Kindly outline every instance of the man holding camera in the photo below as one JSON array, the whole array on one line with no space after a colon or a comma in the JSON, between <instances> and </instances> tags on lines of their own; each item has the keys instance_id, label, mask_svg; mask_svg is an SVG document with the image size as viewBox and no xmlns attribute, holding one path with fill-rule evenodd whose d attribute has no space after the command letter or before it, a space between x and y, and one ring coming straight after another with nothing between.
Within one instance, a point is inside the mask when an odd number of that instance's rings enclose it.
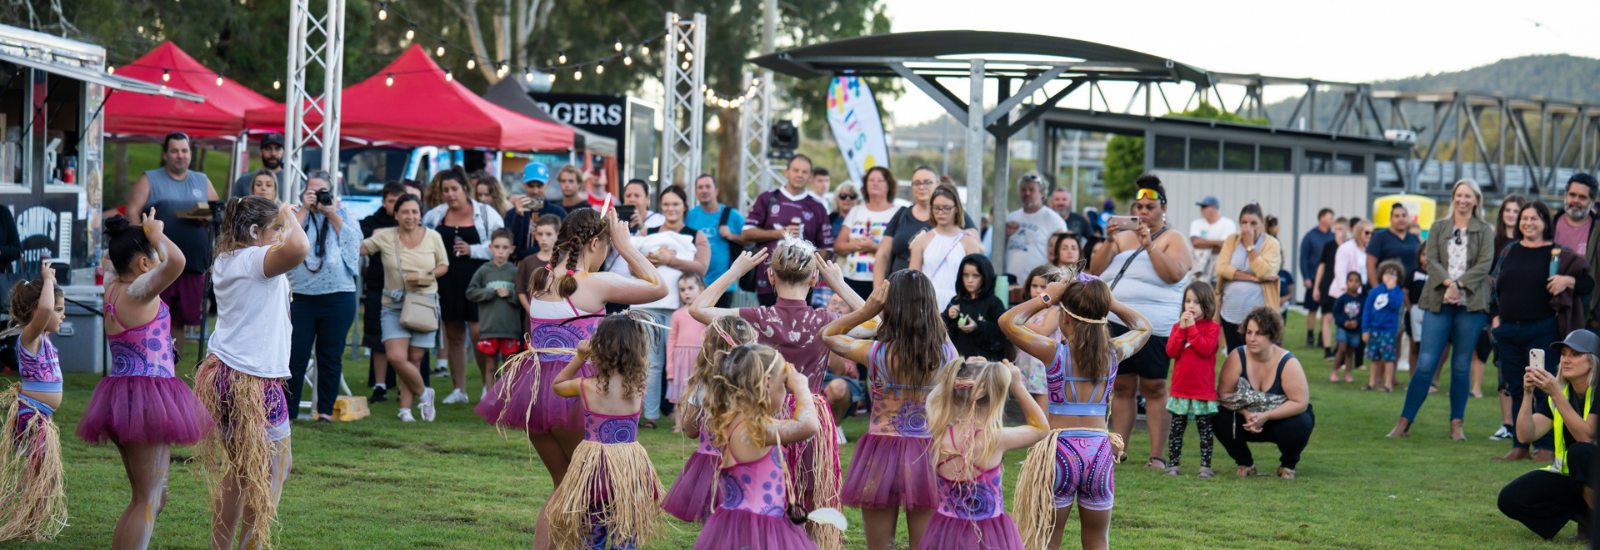
<instances>
[{"instance_id":1,"label":"man holding camera","mask_svg":"<svg viewBox=\"0 0 1600 550\"><path fill-rule=\"evenodd\" d=\"M169 306L175 349L181 355L187 342L185 331L188 326L201 326L204 322L205 272L209 269L212 251L207 228L211 221L211 212L197 212L197 206L218 200L218 195L205 173L188 170L192 156L189 136L181 132L166 134L162 143L162 167L144 172L133 184L128 192L127 211L135 219L150 206L156 209L156 219L164 223L164 234L190 259L183 274L160 294L160 299Z\"/></svg>"},{"instance_id":2,"label":"man holding camera","mask_svg":"<svg viewBox=\"0 0 1600 550\"><path fill-rule=\"evenodd\" d=\"M307 258L287 274L293 294L290 311L292 330L289 364L291 376L286 388L292 418L297 417L306 369L314 346L317 364L315 411L318 422L331 422L332 409L338 394L342 370L341 357L345 348L346 336L355 319L358 302L355 280L359 267L359 246L363 236L359 225L341 205L329 174L320 170L309 173L296 219L305 231L312 248Z\"/></svg>"}]
</instances>

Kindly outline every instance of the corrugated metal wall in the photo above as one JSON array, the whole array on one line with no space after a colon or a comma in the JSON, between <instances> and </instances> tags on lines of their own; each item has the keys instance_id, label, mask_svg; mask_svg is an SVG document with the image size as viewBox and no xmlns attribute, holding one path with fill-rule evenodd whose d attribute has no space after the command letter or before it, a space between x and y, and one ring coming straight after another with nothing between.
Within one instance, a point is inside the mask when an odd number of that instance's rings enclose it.
<instances>
[{"instance_id":1,"label":"corrugated metal wall","mask_svg":"<svg viewBox=\"0 0 1600 550\"><path fill-rule=\"evenodd\" d=\"M1156 174L1161 178L1169 196L1168 220L1171 227L1187 234L1189 224L1201 214L1195 203L1208 194L1218 198L1222 215L1237 220L1238 212L1251 200L1257 201L1265 214L1278 216L1282 225L1279 237L1285 253L1285 264L1291 273L1295 273L1300 235L1315 224L1316 212L1324 207L1333 208L1338 215L1366 217L1368 208L1367 178L1363 176L1301 175L1301 201L1298 206L1300 227L1295 226L1295 196L1294 175L1286 173L1258 173L1158 170ZM1302 276L1296 272L1296 281Z\"/></svg>"}]
</instances>

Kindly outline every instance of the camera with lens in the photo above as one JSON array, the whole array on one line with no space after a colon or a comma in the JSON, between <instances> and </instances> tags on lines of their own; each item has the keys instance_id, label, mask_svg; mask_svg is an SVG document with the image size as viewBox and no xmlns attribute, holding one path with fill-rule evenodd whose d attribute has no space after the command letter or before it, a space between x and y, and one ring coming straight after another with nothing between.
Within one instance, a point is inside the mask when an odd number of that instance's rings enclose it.
<instances>
[{"instance_id":1,"label":"camera with lens","mask_svg":"<svg viewBox=\"0 0 1600 550\"><path fill-rule=\"evenodd\" d=\"M319 189L315 192L315 199L318 204L325 206L331 206L333 203L333 195L331 191L325 188Z\"/></svg>"}]
</instances>

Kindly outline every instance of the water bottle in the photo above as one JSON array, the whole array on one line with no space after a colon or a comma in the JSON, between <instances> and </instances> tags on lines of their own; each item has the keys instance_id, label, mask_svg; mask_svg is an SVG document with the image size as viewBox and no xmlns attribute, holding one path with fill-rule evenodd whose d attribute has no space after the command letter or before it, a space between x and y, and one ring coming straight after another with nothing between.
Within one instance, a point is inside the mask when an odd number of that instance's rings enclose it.
<instances>
[{"instance_id":1,"label":"water bottle","mask_svg":"<svg viewBox=\"0 0 1600 550\"><path fill-rule=\"evenodd\" d=\"M71 184L75 183L76 159L75 155L68 158L66 167L63 173L63 182L67 184Z\"/></svg>"},{"instance_id":2,"label":"water bottle","mask_svg":"<svg viewBox=\"0 0 1600 550\"><path fill-rule=\"evenodd\" d=\"M1560 263L1560 246L1552 246L1551 251L1551 258L1549 268L1549 276L1553 276L1557 275Z\"/></svg>"},{"instance_id":3,"label":"water bottle","mask_svg":"<svg viewBox=\"0 0 1600 550\"><path fill-rule=\"evenodd\" d=\"M464 243L464 240L458 236L454 238L454 242L458 245ZM460 254L459 252L453 251L452 250L452 254L455 255L459 256Z\"/></svg>"}]
</instances>

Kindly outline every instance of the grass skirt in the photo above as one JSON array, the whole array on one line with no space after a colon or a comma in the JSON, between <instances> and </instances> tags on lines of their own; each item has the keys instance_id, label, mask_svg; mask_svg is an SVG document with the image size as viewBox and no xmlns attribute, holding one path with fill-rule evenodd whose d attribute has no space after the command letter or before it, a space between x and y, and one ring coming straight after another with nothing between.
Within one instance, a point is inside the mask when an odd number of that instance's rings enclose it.
<instances>
[{"instance_id":1,"label":"grass skirt","mask_svg":"<svg viewBox=\"0 0 1600 550\"><path fill-rule=\"evenodd\" d=\"M51 541L67 524L68 514L65 495L59 433L52 420L52 412L45 404L20 396L18 383L0 395L0 402L8 405L0 432L0 541L27 540L42 542Z\"/></svg>"},{"instance_id":2,"label":"grass skirt","mask_svg":"<svg viewBox=\"0 0 1600 550\"><path fill-rule=\"evenodd\" d=\"M533 350L519 353L506 360L499 369L499 377L482 401L474 408L474 412L491 424L499 428L509 428L534 433L547 433L555 426L574 432L583 433L581 416L578 410L578 398L561 397L553 392L553 380L569 361L563 360L542 361ZM593 366L586 365L578 372L578 377L593 376Z\"/></svg>"},{"instance_id":3,"label":"grass skirt","mask_svg":"<svg viewBox=\"0 0 1600 550\"><path fill-rule=\"evenodd\" d=\"M858 508L895 508L902 507L912 510L928 510L938 507L937 487L930 449L932 438L867 434L858 441L843 486L842 500L845 505Z\"/></svg>"},{"instance_id":4,"label":"grass skirt","mask_svg":"<svg viewBox=\"0 0 1600 550\"><path fill-rule=\"evenodd\" d=\"M643 446L636 442L607 444L584 440L575 450L563 482L554 490L544 507L552 529L552 548L589 548L597 542L603 542L602 548L646 546L662 527L660 501L665 491Z\"/></svg>"},{"instance_id":5,"label":"grass skirt","mask_svg":"<svg viewBox=\"0 0 1600 550\"><path fill-rule=\"evenodd\" d=\"M707 518L694 547L695 550L750 549L775 550L791 550L814 549L819 548L801 527L792 523L785 517L774 517L737 509L718 509Z\"/></svg>"},{"instance_id":6,"label":"grass skirt","mask_svg":"<svg viewBox=\"0 0 1600 550\"><path fill-rule=\"evenodd\" d=\"M916 550L1023 550L1024 546L1017 529L1016 525L1008 514L1001 514L995 517L977 520L962 519L934 512L921 538L921 542Z\"/></svg>"},{"instance_id":7,"label":"grass skirt","mask_svg":"<svg viewBox=\"0 0 1600 550\"><path fill-rule=\"evenodd\" d=\"M841 472L838 443L835 435L837 428L826 397L813 393L813 399L821 428L815 436L807 440L782 446L783 453L801 503L808 511L823 508L841 508ZM805 526L805 530L822 550L838 550L843 547L843 533L836 527L809 521ZM782 419L791 419L796 409L792 393L785 397Z\"/></svg>"},{"instance_id":8,"label":"grass skirt","mask_svg":"<svg viewBox=\"0 0 1600 550\"><path fill-rule=\"evenodd\" d=\"M1055 513L1055 490L1058 474L1056 465L1057 439L1063 431L1107 431L1076 428L1076 429L1052 429L1048 436L1031 447L1017 479L1013 507L1019 534L1027 550L1042 550L1046 547L1053 532ZM1107 433L1113 454L1119 452L1126 446L1116 433Z\"/></svg>"},{"instance_id":9,"label":"grass skirt","mask_svg":"<svg viewBox=\"0 0 1600 550\"><path fill-rule=\"evenodd\" d=\"M230 368L214 355L210 355L201 364L196 375L196 396L220 425L207 435L196 449L195 456L213 498L209 499L215 518L217 499L228 476L232 475L237 478L245 510L255 510L258 523L255 536L259 548L271 549L271 530L276 521L277 503L272 492L273 484L271 462L273 456L285 451L290 441L286 438L276 441L270 440L274 422L270 421L266 404L269 385L278 383L274 380L259 378Z\"/></svg>"},{"instance_id":10,"label":"grass skirt","mask_svg":"<svg viewBox=\"0 0 1600 550\"><path fill-rule=\"evenodd\" d=\"M165 444L183 446L197 444L214 426L214 422L188 385L180 377L128 376L106 376L100 380L89 399L76 429L77 437L91 444L111 442L134 444Z\"/></svg>"},{"instance_id":11,"label":"grass skirt","mask_svg":"<svg viewBox=\"0 0 1600 550\"><path fill-rule=\"evenodd\" d=\"M696 451L687 460L682 471L667 492L661 505L662 509L671 515L685 522L704 522L715 505L715 496L720 483L718 473L721 457L717 455Z\"/></svg>"}]
</instances>

